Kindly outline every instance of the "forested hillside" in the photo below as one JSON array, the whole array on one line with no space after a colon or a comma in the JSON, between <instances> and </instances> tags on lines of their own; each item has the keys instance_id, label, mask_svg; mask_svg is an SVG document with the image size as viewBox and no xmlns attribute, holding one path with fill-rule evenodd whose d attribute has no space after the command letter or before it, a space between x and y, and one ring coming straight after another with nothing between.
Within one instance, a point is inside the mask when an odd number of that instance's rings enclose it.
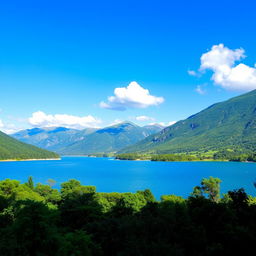
<instances>
[{"instance_id":1,"label":"forested hillside","mask_svg":"<svg viewBox=\"0 0 256 256\"><path fill-rule=\"evenodd\" d=\"M160 133L150 136L134 145L120 151L120 153L135 152L145 152L161 154L187 152L223 151L252 152L256 152L256 90L250 92L223 102L215 104L200 112L190 117L162 130Z\"/></svg>"},{"instance_id":2,"label":"forested hillside","mask_svg":"<svg viewBox=\"0 0 256 256\"><path fill-rule=\"evenodd\" d=\"M19 160L20 159L41 159L54 158L58 158L59 156L55 153L45 150L39 148L28 144L23 143L1 132L0 133L0 160L13 159Z\"/></svg>"}]
</instances>

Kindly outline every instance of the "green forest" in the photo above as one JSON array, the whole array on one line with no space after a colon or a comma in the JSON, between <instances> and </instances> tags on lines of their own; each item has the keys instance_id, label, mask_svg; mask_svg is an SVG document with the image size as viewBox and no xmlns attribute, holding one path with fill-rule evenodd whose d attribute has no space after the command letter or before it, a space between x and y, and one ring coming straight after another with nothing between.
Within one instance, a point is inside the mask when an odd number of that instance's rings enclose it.
<instances>
[{"instance_id":1,"label":"green forest","mask_svg":"<svg viewBox=\"0 0 256 256\"><path fill-rule=\"evenodd\" d=\"M191 190L189 197L185 198L175 195L164 195L157 201L149 189L132 193L107 193L97 192L95 186L84 186L79 181L72 179L61 184L60 190L54 189L55 180L48 180L46 184L34 184L32 177L29 177L28 181L23 184L16 180L7 179L0 181L0 255L41 255L53 256L106 255L118 256L139 255L180 255L249 255L256 250L256 198L246 194L242 188L220 195L221 179L212 177L205 178Z\"/></svg>"},{"instance_id":2,"label":"green forest","mask_svg":"<svg viewBox=\"0 0 256 256\"><path fill-rule=\"evenodd\" d=\"M163 161L171 161L169 162L176 161L222 161L251 162L256 162L256 153L249 153L241 151L221 150L222 151L209 152L205 152L203 153L199 152L195 152L192 154L184 154L186 153L180 154L147 154L131 153L127 153L117 154L116 153L115 158L119 160L140 160Z\"/></svg>"},{"instance_id":3,"label":"green forest","mask_svg":"<svg viewBox=\"0 0 256 256\"><path fill-rule=\"evenodd\" d=\"M50 159L48 158L54 159L59 158L59 155L53 152L48 151L37 147L32 145L27 144L19 141L5 134L0 131L0 160L13 160L34 159Z\"/></svg>"}]
</instances>

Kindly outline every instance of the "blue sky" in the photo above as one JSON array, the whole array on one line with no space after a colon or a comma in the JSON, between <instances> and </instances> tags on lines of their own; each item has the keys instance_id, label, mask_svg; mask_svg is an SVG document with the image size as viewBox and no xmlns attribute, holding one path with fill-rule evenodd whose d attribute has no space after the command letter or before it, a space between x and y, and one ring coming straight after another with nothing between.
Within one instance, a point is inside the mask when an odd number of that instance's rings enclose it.
<instances>
[{"instance_id":1,"label":"blue sky","mask_svg":"<svg viewBox=\"0 0 256 256\"><path fill-rule=\"evenodd\" d=\"M0 29L1 33L0 48L0 129L7 132L35 126L52 126L56 124L82 128L84 126L104 126L119 120L131 120L141 125L153 122L169 122L185 118L216 102L222 101L245 92L256 88L256 75L254 65L256 61L255 6L254 1L161 1L46 1L10 1L1 2L0 11ZM140 92L132 90L126 87L133 81L142 88ZM126 95L114 94L115 88L124 88L119 92ZM200 60L204 53L205 58ZM112 96L112 101L107 99Z\"/></svg>"}]
</instances>

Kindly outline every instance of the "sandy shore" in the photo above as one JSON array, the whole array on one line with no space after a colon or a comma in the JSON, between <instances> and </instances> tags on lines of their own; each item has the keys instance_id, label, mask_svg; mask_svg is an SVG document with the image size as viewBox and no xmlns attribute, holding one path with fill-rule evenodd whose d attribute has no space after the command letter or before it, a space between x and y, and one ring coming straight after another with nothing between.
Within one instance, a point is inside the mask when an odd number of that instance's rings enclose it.
<instances>
[{"instance_id":1,"label":"sandy shore","mask_svg":"<svg viewBox=\"0 0 256 256\"><path fill-rule=\"evenodd\" d=\"M34 161L49 160L61 160L61 158L49 158L45 159L12 159L0 160L0 162L8 162L23 161Z\"/></svg>"}]
</instances>

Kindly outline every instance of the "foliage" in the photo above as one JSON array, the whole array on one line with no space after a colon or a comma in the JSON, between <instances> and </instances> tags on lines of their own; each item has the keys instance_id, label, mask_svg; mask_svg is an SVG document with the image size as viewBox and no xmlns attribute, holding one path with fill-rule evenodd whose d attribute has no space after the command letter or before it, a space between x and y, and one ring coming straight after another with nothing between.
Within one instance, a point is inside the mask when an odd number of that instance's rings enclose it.
<instances>
[{"instance_id":1,"label":"foliage","mask_svg":"<svg viewBox=\"0 0 256 256\"><path fill-rule=\"evenodd\" d=\"M225 160L225 159L230 161L243 162L247 161L256 162L256 154L254 153L250 153L247 151L243 152L242 150L221 150L223 151L219 151L213 155L213 159L216 160Z\"/></svg>"},{"instance_id":2,"label":"foliage","mask_svg":"<svg viewBox=\"0 0 256 256\"><path fill-rule=\"evenodd\" d=\"M209 179L205 178L201 181L201 186L198 186L194 187L192 194L192 196L198 197L202 197L204 195L202 194L207 194L210 200L216 202L220 199L220 184L222 181L218 178L210 177Z\"/></svg>"},{"instance_id":3,"label":"foliage","mask_svg":"<svg viewBox=\"0 0 256 256\"><path fill-rule=\"evenodd\" d=\"M34 191L38 193L40 196L44 197L45 201L46 202L54 204L56 204L61 200L61 196L58 190L56 189L51 188L51 186L50 185L46 185L39 183L38 183L34 189Z\"/></svg>"},{"instance_id":4,"label":"foliage","mask_svg":"<svg viewBox=\"0 0 256 256\"><path fill-rule=\"evenodd\" d=\"M182 203L186 200L185 199L179 196L173 195L162 195L161 198L161 202L165 202L167 201L175 203Z\"/></svg>"},{"instance_id":5,"label":"foliage","mask_svg":"<svg viewBox=\"0 0 256 256\"><path fill-rule=\"evenodd\" d=\"M256 161L256 154L254 153L243 153L243 151L239 150L234 151L228 150L222 150L220 151L211 151L213 152L208 151L203 153L197 152L191 152L191 154L186 153L170 154L156 154L158 155L153 154L127 153L117 154L116 153L115 158L119 160L140 160L163 161L228 161L243 162L247 161L254 162Z\"/></svg>"},{"instance_id":6,"label":"foliage","mask_svg":"<svg viewBox=\"0 0 256 256\"><path fill-rule=\"evenodd\" d=\"M34 185L33 178L30 176L28 179L27 183L25 183L32 191L34 189Z\"/></svg>"},{"instance_id":7,"label":"foliage","mask_svg":"<svg viewBox=\"0 0 256 256\"><path fill-rule=\"evenodd\" d=\"M155 197L154 196L150 190L148 189L143 190L145 191L137 191L137 193L142 195L145 199L147 202L148 203L152 203L156 201Z\"/></svg>"},{"instance_id":8,"label":"foliage","mask_svg":"<svg viewBox=\"0 0 256 256\"><path fill-rule=\"evenodd\" d=\"M161 154L159 155L153 155L151 158L152 161L195 161L200 160L200 159L194 156L181 154Z\"/></svg>"},{"instance_id":9,"label":"foliage","mask_svg":"<svg viewBox=\"0 0 256 256\"><path fill-rule=\"evenodd\" d=\"M132 193L97 193L95 187L82 185L78 180L72 180L62 183L60 192L49 185L39 184L33 187L14 180L7 179L0 182L0 255L17 255L26 256L30 255L65 256L78 256L82 255L95 256L114 255L112 256L127 255L155 256L162 255L196 256L201 255L250 255L254 253L256 248L256 198L247 195L243 189L230 191L219 200L219 186L221 181L217 178L202 179L201 185L196 187L192 196L186 199L176 195L162 195L161 201L157 201L149 189Z\"/></svg>"},{"instance_id":10,"label":"foliage","mask_svg":"<svg viewBox=\"0 0 256 256\"><path fill-rule=\"evenodd\" d=\"M72 179L68 181L61 184L61 197L64 198L71 197L75 197L76 195L80 195L94 193L96 192L96 187L94 186L84 186L78 181L74 179Z\"/></svg>"}]
</instances>

